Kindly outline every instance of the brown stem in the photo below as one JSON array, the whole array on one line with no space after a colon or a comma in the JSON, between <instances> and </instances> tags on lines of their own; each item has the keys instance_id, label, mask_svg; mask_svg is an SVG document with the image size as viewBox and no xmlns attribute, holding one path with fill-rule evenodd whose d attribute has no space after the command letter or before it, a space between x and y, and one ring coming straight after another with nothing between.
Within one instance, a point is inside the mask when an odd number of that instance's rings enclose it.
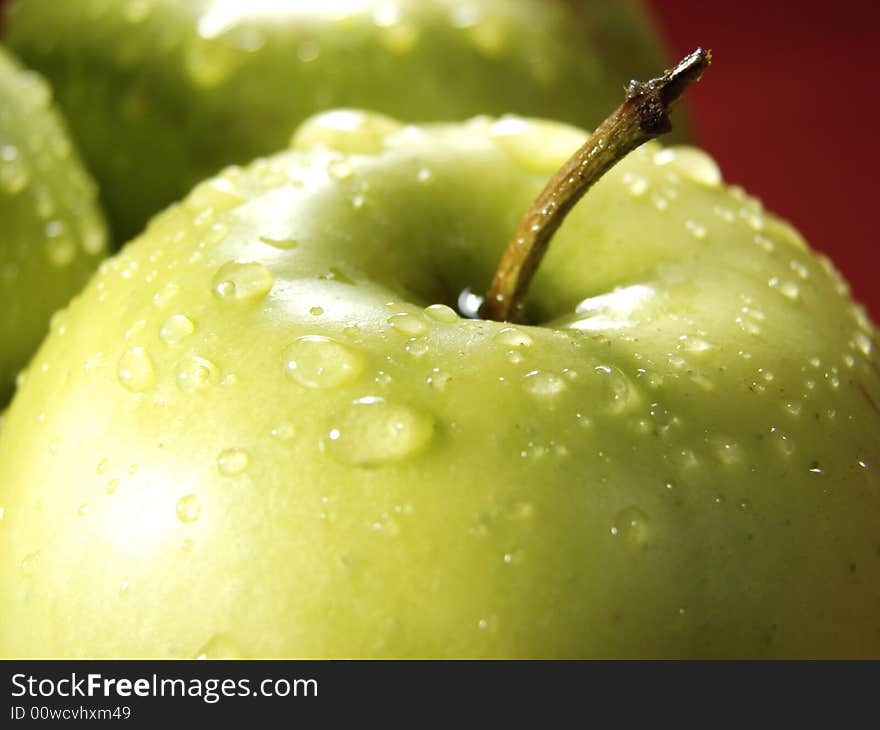
<instances>
[{"instance_id":1,"label":"brown stem","mask_svg":"<svg viewBox=\"0 0 880 730\"><path fill-rule=\"evenodd\" d=\"M597 128L585 143L550 180L520 222L499 263L492 284L480 309L480 317L497 321L518 321L522 318L525 298L531 281L555 233L568 213L589 188L621 159L643 143L671 130L668 111L679 100L686 87L698 80L711 61L711 51L698 49L661 76L645 82L631 81L623 104Z\"/></svg>"}]
</instances>

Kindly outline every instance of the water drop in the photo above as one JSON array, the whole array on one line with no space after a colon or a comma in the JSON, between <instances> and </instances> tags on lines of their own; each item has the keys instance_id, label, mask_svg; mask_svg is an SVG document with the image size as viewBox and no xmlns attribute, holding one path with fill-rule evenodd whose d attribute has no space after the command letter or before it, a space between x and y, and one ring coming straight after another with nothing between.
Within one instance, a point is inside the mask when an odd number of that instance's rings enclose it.
<instances>
[{"instance_id":1,"label":"water drop","mask_svg":"<svg viewBox=\"0 0 880 730\"><path fill-rule=\"evenodd\" d=\"M189 356L182 360L178 365L176 373L176 383L181 390L188 393L193 393L214 385L218 383L220 378L220 371L212 361L198 356Z\"/></svg>"},{"instance_id":2,"label":"water drop","mask_svg":"<svg viewBox=\"0 0 880 730\"><path fill-rule=\"evenodd\" d=\"M428 325L418 315L407 313L400 313L394 315L387 320L388 324L395 330L400 333L409 337L419 337L427 333L429 329Z\"/></svg>"},{"instance_id":3,"label":"water drop","mask_svg":"<svg viewBox=\"0 0 880 730\"><path fill-rule=\"evenodd\" d=\"M250 462L250 458L248 452L242 449L234 448L223 450L219 455L217 461L218 471L225 476L235 476L240 474L247 470Z\"/></svg>"},{"instance_id":4,"label":"water drop","mask_svg":"<svg viewBox=\"0 0 880 730\"><path fill-rule=\"evenodd\" d=\"M516 327L503 327L494 337L495 341L506 347L518 348L531 346L533 342L532 338L526 333Z\"/></svg>"},{"instance_id":5,"label":"water drop","mask_svg":"<svg viewBox=\"0 0 880 730\"><path fill-rule=\"evenodd\" d=\"M610 531L613 536L619 538L632 547L637 548L643 546L651 539L651 527L647 515L641 510L635 507L629 507L619 512L615 517Z\"/></svg>"},{"instance_id":6,"label":"water drop","mask_svg":"<svg viewBox=\"0 0 880 730\"><path fill-rule=\"evenodd\" d=\"M195 659L200 660L225 659L239 659L243 658L243 654L237 645L228 637L221 634L215 634L197 651Z\"/></svg>"},{"instance_id":7,"label":"water drop","mask_svg":"<svg viewBox=\"0 0 880 730\"><path fill-rule=\"evenodd\" d=\"M713 188L720 186L722 179L720 169L713 159L704 152L691 146L683 145L661 149L653 158L656 165L671 165L679 172L698 184Z\"/></svg>"},{"instance_id":8,"label":"water drop","mask_svg":"<svg viewBox=\"0 0 880 730\"><path fill-rule=\"evenodd\" d=\"M323 336L304 336L292 343L285 352L284 357L286 371L289 377L301 385L311 388L335 388L351 384L361 376L364 368L364 360L361 354L349 346Z\"/></svg>"},{"instance_id":9,"label":"water drop","mask_svg":"<svg viewBox=\"0 0 880 730\"><path fill-rule=\"evenodd\" d=\"M195 325L193 321L183 314L175 314L166 319L162 325L159 332L159 336L164 342L170 346L176 345L195 331Z\"/></svg>"},{"instance_id":10,"label":"water drop","mask_svg":"<svg viewBox=\"0 0 880 730\"><path fill-rule=\"evenodd\" d=\"M294 238L281 236L262 236L258 239L263 243L280 250L289 250L294 248L298 245L298 241Z\"/></svg>"},{"instance_id":11,"label":"water drop","mask_svg":"<svg viewBox=\"0 0 880 730\"><path fill-rule=\"evenodd\" d=\"M707 235L707 228L702 224L692 219L688 219L685 224L685 226L689 233L695 238L699 240L704 240Z\"/></svg>"},{"instance_id":12,"label":"water drop","mask_svg":"<svg viewBox=\"0 0 880 730\"><path fill-rule=\"evenodd\" d=\"M381 398L369 397L355 402L343 413L337 416L322 443L323 448L334 459L344 464L365 467L375 467L399 462L412 457L424 450L432 439L434 428L433 419L423 411L406 405L390 403Z\"/></svg>"},{"instance_id":13,"label":"water drop","mask_svg":"<svg viewBox=\"0 0 880 730\"><path fill-rule=\"evenodd\" d=\"M459 321L458 313L449 306L442 304L433 304L425 308L426 315L436 321L448 324L452 324Z\"/></svg>"},{"instance_id":14,"label":"water drop","mask_svg":"<svg viewBox=\"0 0 880 730\"><path fill-rule=\"evenodd\" d=\"M179 520L184 523L190 523L199 519L201 508L200 500L194 494L189 494L179 499L176 505L175 511Z\"/></svg>"},{"instance_id":15,"label":"water drop","mask_svg":"<svg viewBox=\"0 0 880 730\"><path fill-rule=\"evenodd\" d=\"M741 461L743 457L743 450L741 446L733 440L725 438L715 438L712 442L713 452L720 463L727 465L732 465Z\"/></svg>"},{"instance_id":16,"label":"water drop","mask_svg":"<svg viewBox=\"0 0 880 730\"><path fill-rule=\"evenodd\" d=\"M236 301L255 300L264 297L272 288L274 281L272 273L263 265L255 262L226 262L215 274L212 285L215 295L224 300Z\"/></svg>"},{"instance_id":17,"label":"water drop","mask_svg":"<svg viewBox=\"0 0 880 730\"><path fill-rule=\"evenodd\" d=\"M564 391L567 387L566 381L560 376L550 372L539 370L535 370L528 373L524 376L524 387L527 392L535 396L543 398L555 396Z\"/></svg>"},{"instance_id":18,"label":"water drop","mask_svg":"<svg viewBox=\"0 0 880 730\"><path fill-rule=\"evenodd\" d=\"M45 237L46 255L52 265L59 267L67 266L75 257L77 248L76 242L67 225L59 220L48 222L44 229Z\"/></svg>"},{"instance_id":19,"label":"water drop","mask_svg":"<svg viewBox=\"0 0 880 730\"><path fill-rule=\"evenodd\" d=\"M792 455L794 451L794 444L791 438L786 434L782 432L776 427L771 427L770 431L778 449L783 456L788 457Z\"/></svg>"},{"instance_id":20,"label":"water drop","mask_svg":"<svg viewBox=\"0 0 880 730\"><path fill-rule=\"evenodd\" d=\"M337 159L329 162L327 166L327 171L330 177L338 181L342 181L351 177L354 173L354 169L350 162L344 159Z\"/></svg>"},{"instance_id":21,"label":"water drop","mask_svg":"<svg viewBox=\"0 0 880 730\"><path fill-rule=\"evenodd\" d=\"M153 364L149 355L143 347L134 347L125 351L118 362L117 375L120 382L126 389L132 392L141 392L151 389L155 384L155 373Z\"/></svg>"},{"instance_id":22,"label":"water drop","mask_svg":"<svg viewBox=\"0 0 880 730\"><path fill-rule=\"evenodd\" d=\"M273 428L270 433L273 438L284 442L292 440L296 434L296 429L291 423L284 423Z\"/></svg>"},{"instance_id":23,"label":"water drop","mask_svg":"<svg viewBox=\"0 0 880 730\"><path fill-rule=\"evenodd\" d=\"M614 366L601 365L594 368L594 372L600 379L600 388L602 392L602 399L604 407L612 413L620 413L626 411L638 400L636 387L624 373Z\"/></svg>"}]
</instances>

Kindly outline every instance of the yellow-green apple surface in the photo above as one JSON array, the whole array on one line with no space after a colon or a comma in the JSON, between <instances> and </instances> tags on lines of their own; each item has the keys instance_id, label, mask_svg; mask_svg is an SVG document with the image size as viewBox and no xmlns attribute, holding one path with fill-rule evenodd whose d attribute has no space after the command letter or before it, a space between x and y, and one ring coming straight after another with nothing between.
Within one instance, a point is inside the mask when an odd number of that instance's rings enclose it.
<instances>
[{"instance_id":1,"label":"yellow-green apple surface","mask_svg":"<svg viewBox=\"0 0 880 730\"><path fill-rule=\"evenodd\" d=\"M484 290L518 221L547 179L588 136L575 127L512 116L412 127L373 113L334 111L309 120L295 134L293 149L203 182L103 267L56 323L10 408L0 442L0 655L9 656L324 657L880 657L880 389L875 329L828 260L813 254L796 231L740 189L724 185L714 161L698 149L646 143L606 174L564 220L531 286L524 325L460 317L452 307L468 287Z\"/></svg>"},{"instance_id":2,"label":"yellow-green apple surface","mask_svg":"<svg viewBox=\"0 0 880 730\"><path fill-rule=\"evenodd\" d=\"M615 103L629 78L661 68L656 42L638 2L590 0L64 0L21 0L11 5L7 39L29 64L50 77L97 180L118 243L140 232L147 218L223 167L283 149L294 126L310 114L336 106L366 107L409 120L459 120L478 113L543 115L592 128Z\"/></svg>"},{"instance_id":3,"label":"yellow-green apple surface","mask_svg":"<svg viewBox=\"0 0 880 730\"><path fill-rule=\"evenodd\" d=\"M94 184L88 176L72 143L62 118L51 102L51 92L45 80L32 71L27 71L4 49L0 46L0 294L3 304L0 314L0 405L5 403L11 392L16 374L36 348L48 329L49 318L55 310L65 305L86 281L107 248L105 225L97 206Z\"/></svg>"}]
</instances>

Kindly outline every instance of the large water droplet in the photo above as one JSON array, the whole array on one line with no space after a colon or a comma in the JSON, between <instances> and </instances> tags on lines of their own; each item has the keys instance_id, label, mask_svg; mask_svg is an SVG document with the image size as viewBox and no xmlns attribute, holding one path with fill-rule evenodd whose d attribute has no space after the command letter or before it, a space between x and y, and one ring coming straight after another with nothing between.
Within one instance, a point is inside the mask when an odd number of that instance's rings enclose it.
<instances>
[{"instance_id":1,"label":"large water droplet","mask_svg":"<svg viewBox=\"0 0 880 730\"><path fill-rule=\"evenodd\" d=\"M195 331L195 325L193 321L183 314L175 314L166 319L162 325L159 332L159 337L167 344L171 346L175 345L190 335Z\"/></svg>"},{"instance_id":2,"label":"large water droplet","mask_svg":"<svg viewBox=\"0 0 880 730\"><path fill-rule=\"evenodd\" d=\"M155 373L153 364L149 355L143 347L134 347L125 351L118 362L117 375L120 382L126 389L132 392L141 392L151 389L155 384Z\"/></svg>"},{"instance_id":3,"label":"large water droplet","mask_svg":"<svg viewBox=\"0 0 880 730\"><path fill-rule=\"evenodd\" d=\"M52 265L59 267L67 266L75 257L77 249L76 242L68 227L63 221L57 220L48 222L44 228L45 236L46 255Z\"/></svg>"},{"instance_id":4,"label":"large water droplet","mask_svg":"<svg viewBox=\"0 0 880 730\"><path fill-rule=\"evenodd\" d=\"M224 300L255 300L264 297L272 288L274 281L272 273L263 265L255 262L226 262L216 273L212 284L215 295Z\"/></svg>"},{"instance_id":5,"label":"large water droplet","mask_svg":"<svg viewBox=\"0 0 880 730\"><path fill-rule=\"evenodd\" d=\"M503 327L494 337L494 340L505 347L519 348L531 346L533 342L532 338L525 332L516 327Z\"/></svg>"},{"instance_id":6,"label":"large water droplet","mask_svg":"<svg viewBox=\"0 0 880 730\"><path fill-rule=\"evenodd\" d=\"M602 393L602 400L605 408L612 413L620 413L629 409L638 399L637 389L630 379L620 370L616 366L601 365L594 368L594 373L600 378L599 382Z\"/></svg>"},{"instance_id":7,"label":"large water droplet","mask_svg":"<svg viewBox=\"0 0 880 730\"><path fill-rule=\"evenodd\" d=\"M362 374L364 367L364 360L361 354L349 346L323 336L306 336L298 339L287 348L284 357L286 371L290 378L301 385L311 388L332 388L341 387L355 382Z\"/></svg>"},{"instance_id":8,"label":"large water droplet","mask_svg":"<svg viewBox=\"0 0 880 730\"><path fill-rule=\"evenodd\" d=\"M216 365L211 361L198 356L191 356L182 360L177 367L176 380L178 386L183 392L191 393L202 390L219 382L220 372Z\"/></svg>"},{"instance_id":9,"label":"large water droplet","mask_svg":"<svg viewBox=\"0 0 880 730\"><path fill-rule=\"evenodd\" d=\"M322 443L323 448L334 459L345 464L366 467L373 467L400 462L417 454L425 449L431 440L434 429L433 419L425 412L406 405L390 403L381 398L369 397L355 402L343 413L336 417Z\"/></svg>"},{"instance_id":10,"label":"large water droplet","mask_svg":"<svg viewBox=\"0 0 880 730\"><path fill-rule=\"evenodd\" d=\"M613 536L619 538L629 545L635 548L643 546L651 539L651 526L647 515L641 510L635 507L629 507L619 512L615 517L610 531Z\"/></svg>"},{"instance_id":11,"label":"large water droplet","mask_svg":"<svg viewBox=\"0 0 880 730\"><path fill-rule=\"evenodd\" d=\"M223 450L219 455L217 461L218 471L225 476L236 476L246 471L250 463L250 458L248 452L242 449L236 448L232 448Z\"/></svg>"},{"instance_id":12,"label":"large water droplet","mask_svg":"<svg viewBox=\"0 0 880 730\"><path fill-rule=\"evenodd\" d=\"M194 494L189 494L179 499L176 505L175 511L179 520L184 523L190 523L199 519L201 508L200 500Z\"/></svg>"},{"instance_id":13,"label":"large water droplet","mask_svg":"<svg viewBox=\"0 0 880 730\"><path fill-rule=\"evenodd\" d=\"M200 660L223 659L241 659L243 655L240 649L230 638L221 634L215 634L197 651L195 659Z\"/></svg>"},{"instance_id":14,"label":"large water droplet","mask_svg":"<svg viewBox=\"0 0 880 730\"><path fill-rule=\"evenodd\" d=\"M429 328L425 321L417 315L409 313L400 313L394 315L387 320L389 325L398 332L408 337L419 337L427 333Z\"/></svg>"},{"instance_id":15,"label":"large water droplet","mask_svg":"<svg viewBox=\"0 0 880 730\"><path fill-rule=\"evenodd\" d=\"M425 308L425 314L436 321L448 324L452 324L458 322L459 318L458 313L449 306L442 304L433 304Z\"/></svg>"},{"instance_id":16,"label":"large water droplet","mask_svg":"<svg viewBox=\"0 0 880 730\"><path fill-rule=\"evenodd\" d=\"M550 372L539 370L535 370L528 373L524 376L524 386L526 391L535 396L542 397L550 397L555 396L562 392L567 388L567 384L563 377Z\"/></svg>"}]
</instances>

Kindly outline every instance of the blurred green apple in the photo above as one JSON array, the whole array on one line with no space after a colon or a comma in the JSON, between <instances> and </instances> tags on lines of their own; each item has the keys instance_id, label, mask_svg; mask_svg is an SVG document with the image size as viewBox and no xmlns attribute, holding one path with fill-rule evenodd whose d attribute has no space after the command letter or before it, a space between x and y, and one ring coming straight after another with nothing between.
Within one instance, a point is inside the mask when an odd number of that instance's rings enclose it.
<instances>
[{"instance_id":1,"label":"blurred green apple","mask_svg":"<svg viewBox=\"0 0 880 730\"><path fill-rule=\"evenodd\" d=\"M467 286L485 287L519 218L549 176L587 136L571 126L510 116L448 125L406 126L376 114L336 110L306 121L289 151L203 182L114 258L58 320L8 413L0 450L0 656L330 657L880 657L880 468L880 381L874 328L829 261L811 252L794 229L739 189L724 186L714 161L697 149L648 143L612 169L565 219L531 288L528 326L461 318L451 306Z\"/></svg>"},{"instance_id":2,"label":"blurred green apple","mask_svg":"<svg viewBox=\"0 0 880 730\"><path fill-rule=\"evenodd\" d=\"M33 72L24 70L6 50L0 47L0 299L4 303L0 312L0 406L6 402L12 390L15 377L46 333L51 314L66 303L83 285L106 250L106 229L95 200L95 187L82 165L58 111L52 106L50 89L44 79Z\"/></svg>"},{"instance_id":3,"label":"blurred green apple","mask_svg":"<svg viewBox=\"0 0 880 730\"><path fill-rule=\"evenodd\" d=\"M11 5L7 40L31 66L49 76L98 181L115 237L120 244L141 231L147 218L229 163L241 163L285 147L291 129L310 114L336 106L366 107L409 120L458 120L476 114L518 113L545 116L591 128L614 106L628 78L661 68L656 42L639 3L592 0L111 0L20 0Z\"/></svg>"}]
</instances>

